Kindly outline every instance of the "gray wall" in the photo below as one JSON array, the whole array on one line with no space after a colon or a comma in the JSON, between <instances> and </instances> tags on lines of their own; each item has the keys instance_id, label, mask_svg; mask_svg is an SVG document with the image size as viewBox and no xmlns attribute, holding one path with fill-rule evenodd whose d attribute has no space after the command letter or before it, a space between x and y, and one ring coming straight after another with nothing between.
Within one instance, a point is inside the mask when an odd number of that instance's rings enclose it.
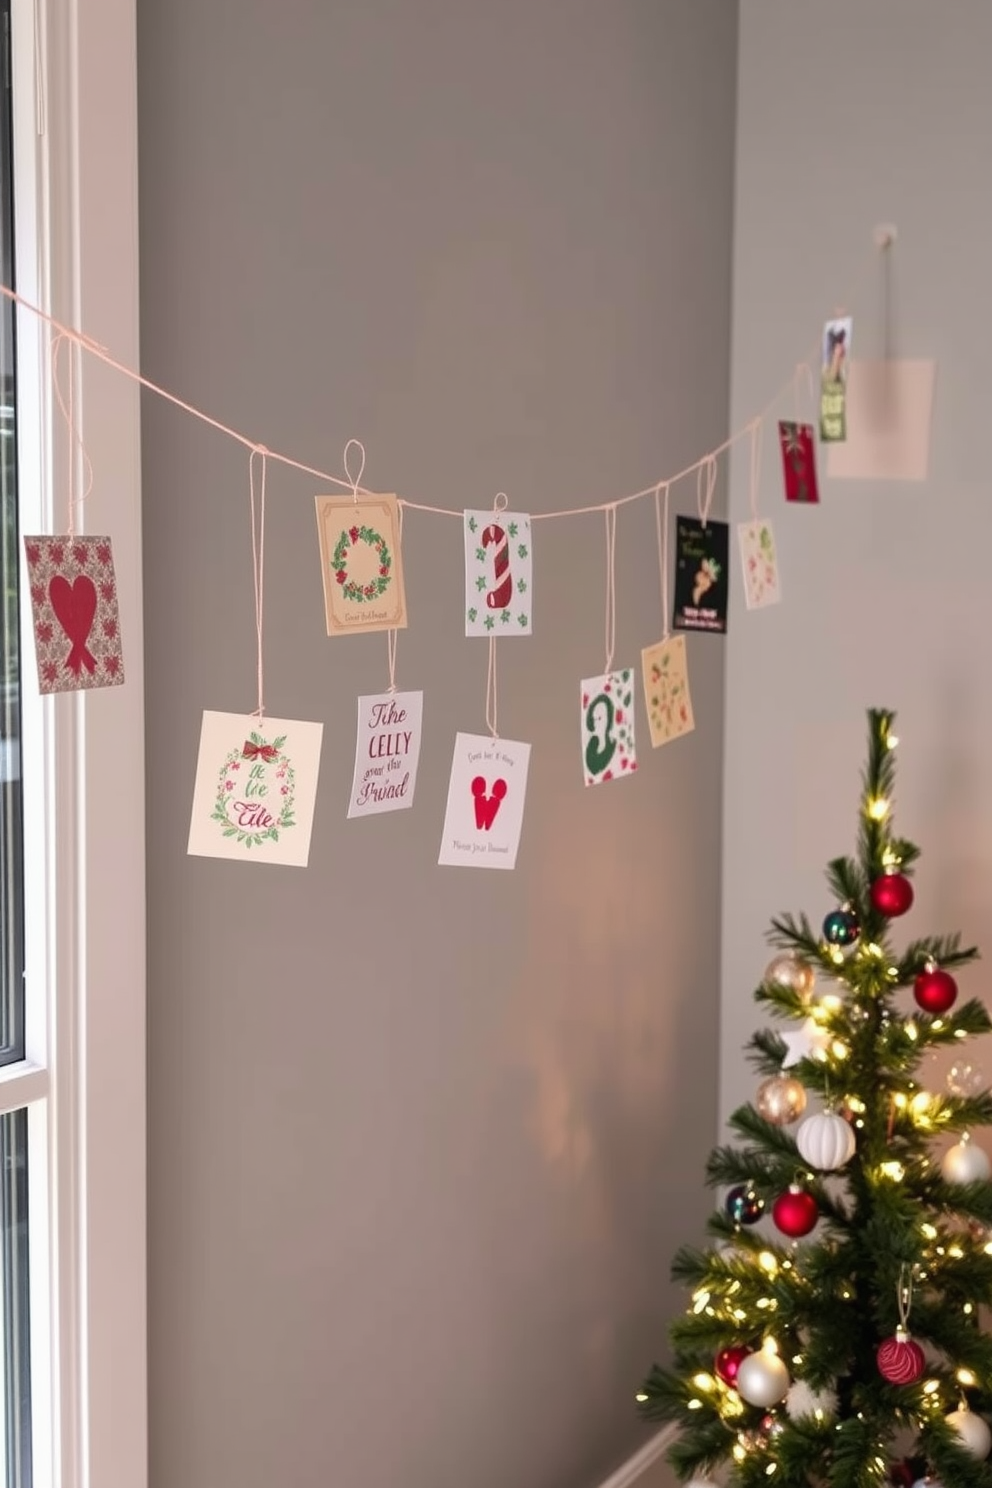
<instances>
[{"instance_id":1,"label":"gray wall","mask_svg":"<svg viewBox=\"0 0 992 1488\"><path fill-rule=\"evenodd\" d=\"M778 611L736 616L729 642L724 824L722 1100L726 1111L753 1094L754 1080L740 1050L755 1020L750 995L769 957L763 934L773 912L806 908L817 923L831 907L821 870L829 858L854 847L867 707L892 706L899 713L898 825L925 850L916 879L918 900L904 933L960 929L970 939L992 941L992 780L988 767L992 690L988 685L988 567L992 532L986 433L992 393L992 283L988 268L992 207L986 187L992 104L987 75L992 49L992 8L983 0L880 0L797 6L790 0L746 0L741 9L732 401L735 427L762 407L841 300L855 314L854 355L881 356L886 327L884 277L870 238L875 223L893 221L899 232L888 272L892 355L938 360L930 479L923 485L825 481L819 510L785 508L776 448L766 439L763 503L775 520L786 599ZM737 518L746 512L744 461L737 464L732 501ZM980 996L987 983L980 966L967 974L966 991Z\"/></svg>"},{"instance_id":2,"label":"gray wall","mask_svg":"<svg viewBox=\"0 0 992 1488\"><path fill-rule=\"evenodd\" d=\"M486 647L461 637L459 524L411 514L404 539L411 627L399 638L399 683L426 689L426 734L416 802L411 813L347 823L357 695L386 685L384 637L326 639L310 479L272 469L267 543L267 702L272 713L325 722L323 764L309 871L252 867L184 856L201 710L253 706L253 644L246 454L149 398L143 434L149 720L151 1407L153 1488L397 1488L586 1488L644 1438L632 1397L644 1369L664 1347L670 1253L704 1218L699 1171L714 1131L722 644L707 637L691 643L697 735L645 759L635 782L584 791L577 745L577 681L603 666L603 519L538 529L536 636L501 657L501 732L534 744L524 836L516 874L458 872L435 867L454 731L482 729ZM368 445L367 485L441 505L488 504L498 489L532 511L615 496L690 461L726 433L736 20L728 1L381 0L317 5L219 0L140 0L142 354L146 373L269 445L336 470L350 434ZM619 518L619 660L660 634L652 511L646 502Z\"/></svg>"}]
</instances>

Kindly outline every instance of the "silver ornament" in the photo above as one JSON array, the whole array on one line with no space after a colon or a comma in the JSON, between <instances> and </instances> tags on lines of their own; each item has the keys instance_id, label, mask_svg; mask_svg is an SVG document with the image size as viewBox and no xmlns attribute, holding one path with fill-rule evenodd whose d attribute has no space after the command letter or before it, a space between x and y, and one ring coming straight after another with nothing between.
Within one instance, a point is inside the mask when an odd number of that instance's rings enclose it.
<instances>
[{"instance_id":1,"label":"silver ornament","mask_svg":"<svg viewBox=\"0 0 992 1488\"><path fill-rule=\"evenodd\" d=\"M946 1422L954 1431L967 1451L978 1460L984 1460L988 1455L992 1442L992 1431L983 1417L964 1406L947 1415Z\"/></svg>"},{"instance_id":2,"label":"silver ornament","mask_svg":"<svg viewBox=\"0 0 992 1488\"><path fill-rule=\"evenodd\" d=\"M760 1115L767 1121L776 1126L783 1126L794 1122L804 1113L807 1102L807 1094L801 1082L793 1077L777 1075L765 1079L757 1090L755 1104Z\"/></svg>"},{"instance_id":3,"label":"silver ornament","mask_svg":"<svg viewBox=\"0 0 992 1488\"><path fill-rule=\"evenodd\" d=\"M766 968L764 975L764 981L794 992L804 999L811 993L815 984L815 973L810 965L791 953L784 953L775 957Z\"/></svg>"},{"instance_id":4,"label":"silver ornament","mask_svg":"<svg viewBox=\"0 0 992 1488\"><path fill-rule=\"evenodd\" d=\"M965 1061L956 1061L949 1069L946 1076L946 1085L950 1094L960 1098L967 1098L975 1095L980 1091L984 1083L982 1074L971 1064Z\"/></svg>"},{"instance_id":5,"label":"silver ornament","mask_svg":"<svg viewBox=\"0 0 992 1488\"><path fill-rule=\"evenodd\" d=\"M988 1156L982 1148L971 1142L966 1134L960 1141L945 1152L941 1161L941 1172L945 1181L951 1184L963 1185L988 1179L992 1170Z\"/></svg>"},{"instance_id":6,"label":"silver ornament","mask_svg":"<svg viewBox=\"0 0 992 1488\"><path fill-rule=\"evenodd\" d=\"M762 1348L741 1361L735 1381L735 1387L741 1398L750 1404L766 1408L776 1404L783 1399L789 1389L790 1379L787 1368L778 1354L767 1348Z\"/></svg>"}]
</instances>

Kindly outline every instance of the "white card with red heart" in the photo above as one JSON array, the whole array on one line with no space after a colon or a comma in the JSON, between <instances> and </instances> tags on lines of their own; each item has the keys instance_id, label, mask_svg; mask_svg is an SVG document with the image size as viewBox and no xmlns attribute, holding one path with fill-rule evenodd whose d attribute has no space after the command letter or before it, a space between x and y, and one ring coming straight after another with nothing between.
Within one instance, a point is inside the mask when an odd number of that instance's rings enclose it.
<instances>
[{"instance_id":1,"label":"white card with red heart","mask_svg":"<svg viewBox=\"0 0 992 1488\"><path fill-rule=\"evenodd\" d=\"M461 733L456 737L439 860L440 865L511 870L515 865L523 819L531 744Z\"/></svg>"},{"instance_id":2,"label":"white card with red heart","mask_svg":"<svg viewBox=\"0 0 992 1488\"><path fill-rule=\"evenodd\" d=\"M318 776L323 724L205 710L203 718L187 854L307 867Z\"/></svg>"},{"instance_id":3,"label":"white card with red heart","mask_svg":"<svg viewBox=\"0 0 992 1488\"><path fill-rule=\"evenodd\" d=\"M117 686L125 682L115 573L110 537L87 536L75 537L30 536L24 538L34 630L39 689L42 694Z\"/></svg>"}]
</instances>

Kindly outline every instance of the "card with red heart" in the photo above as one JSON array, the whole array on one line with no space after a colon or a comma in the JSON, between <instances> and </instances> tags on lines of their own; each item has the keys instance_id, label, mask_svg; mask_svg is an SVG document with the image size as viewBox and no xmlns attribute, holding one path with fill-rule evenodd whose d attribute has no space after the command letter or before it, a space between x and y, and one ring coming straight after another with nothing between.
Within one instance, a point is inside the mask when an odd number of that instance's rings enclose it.
<instances>
[{"instance_id":1,"label":"card with red heart","mask_svg":"<svg viewBox=\"0 0 992 1488\"><path fill-rule=\"evenodd\" d=\"M530 750L530 744L460 733L456 737L441 847L438 862L443 865L512 870L515 865L522 825Z\"/></svg>"},{"instance_id":2,"label":"card with red heart","mask_svg":"<svg viewBox=\"0 0 992 1488\"><path fill-rule=\"evenodd\" d=\"M110 537L89 535L77 537L27 536L24 541L32 608L39 689L42 694L116 686L125 681L116 581Z\"/></svg>"}]
</instances>

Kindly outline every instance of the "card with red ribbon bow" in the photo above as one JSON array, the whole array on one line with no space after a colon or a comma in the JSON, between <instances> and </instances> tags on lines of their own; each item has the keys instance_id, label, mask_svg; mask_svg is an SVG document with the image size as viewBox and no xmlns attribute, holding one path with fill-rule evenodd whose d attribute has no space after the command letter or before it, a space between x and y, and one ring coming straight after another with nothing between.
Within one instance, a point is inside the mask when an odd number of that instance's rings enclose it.
<instances>
[{"instance_id":1,"label":"card with red ribbon bow","mask_svg":"<svg viewBox=\"0 0 992 1488\"><path fill-rule=\"evenodd\" d=\"M125 680L116 581L110 537L88 536L72 537L30 536L24 538L34 630L39 689L44 694L121 685Z\"/></svg>"}]
</instances>

